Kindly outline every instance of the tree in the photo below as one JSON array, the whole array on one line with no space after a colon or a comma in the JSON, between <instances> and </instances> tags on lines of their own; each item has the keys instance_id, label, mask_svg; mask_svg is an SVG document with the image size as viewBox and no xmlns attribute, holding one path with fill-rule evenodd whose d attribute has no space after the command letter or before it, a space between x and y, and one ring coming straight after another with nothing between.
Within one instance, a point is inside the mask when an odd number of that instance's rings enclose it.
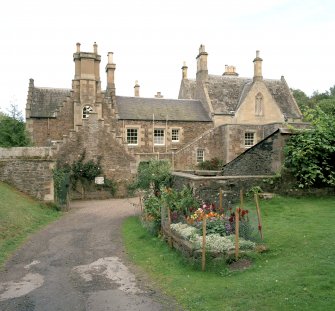
<instances>
[{"instance_id":1,"label":"tree","mask_svg":"<svg viewBox=\"0 0 335 311\"><path fill-rule=\"evenodd\" d=\"M0 147L28 146L31 143L26 132L22 114L18 108L16 104L11 104L8 114L2 113L0 116Z\"/></svg>"},{"instance_id":2,"label":"tree","mask_svg":"<svg viewBox=\"0 0 335 311\"><path fill-rule=\"evenodd\" d=\"M325 112L319 107L314 110L308 110L305 114L307 120L310 120L313 126L312 128L303 130L292 136L285 148L285 165L297 179L300 188L309 187L335 186L335 130L334 126L335 122L335 115Z\"/></svg>"},{"instance_id":3,"label":"tree","mask_svg":"<svg viewBox=\"0 0 335 311\"><path fill-rule=\"evenodd\" d=\"M153 186L155 195L158 195L162 186L170 186L172 177L171 174L171 167L169 162L164 160L151 160L147 162L140 162L138 169L137 180L135 184L135 188L138 188L146 190Z\"/></svg>"}]
</instances>

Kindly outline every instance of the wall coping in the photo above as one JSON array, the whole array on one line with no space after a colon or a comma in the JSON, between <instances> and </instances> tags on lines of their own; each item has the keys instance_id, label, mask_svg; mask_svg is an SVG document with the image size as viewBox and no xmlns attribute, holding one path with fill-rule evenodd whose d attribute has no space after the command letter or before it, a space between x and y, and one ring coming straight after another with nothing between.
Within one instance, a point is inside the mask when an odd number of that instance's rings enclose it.
<instances>
[{"instance_id":1,"label":"wall coping","mask_svg":"<svg viewBox=\"0 0 335 311\"><path fill-rule=\"evenodd\" d=\"M177 176L187 178L191 180L222 180L241 179L257 179L272 178L276 176L277 175L249 175L229 176L200 176L189 173L179 172L172 172L173 177L174 176Z\"/></svg>"},{"instance_id":2,"label":"wall coping","mask_svg":"<svg viewBox=\"0 0 335 311\"><path fill-rule=\"evenodd\" d=\"M8 148L0 148L0 159L24 158L29 159L29 158L38 159L50 159L50 160L54 159L54 150L50 147L12 147Z\"/></svg>"}]
</instances>

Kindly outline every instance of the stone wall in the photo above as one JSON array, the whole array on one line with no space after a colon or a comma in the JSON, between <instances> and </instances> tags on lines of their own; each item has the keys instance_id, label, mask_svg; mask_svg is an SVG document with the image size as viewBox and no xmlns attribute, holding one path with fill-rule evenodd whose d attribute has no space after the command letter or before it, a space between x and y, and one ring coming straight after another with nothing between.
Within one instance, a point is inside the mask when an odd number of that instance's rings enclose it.
<instances>
[{"instance_id":1,"label":"stone wall","mask_svg":"<svg viewBox=\"0 0 335 311\"><path fill-rule=\"evenodd\" d=\"M212 122L192 122L170 121L167 122L163 121L154 121L154 128L164 129L165 133L165 144L160 146L158 145L153 145L153 126L152 121L130 120L118 121L118 132L122 136L122 140L126 143L126 128L138 128L139 136L139 144L134 146L126 145L128 149L135 153L166 153L181 148L198 137L207 130L213 127ZM172 142L172 129L179 129L179 142Z\"/></svg>"},{"instance_id":2,"label":"stone wall","mask_svg":"<svg viewBox=\"0 0 335 311\"><path fill-rule=\"evenodd\" d=\"M188 144L176 152L174 158L174 168L177 170L192 170L197 167L196 156L198 148L204 150L204 156L205 160L209 160L213 158L220 158L224 163L228 163L247 150L245 146L245 133L250 132L254 133L255 144L256 143L262 140L267 136L277 130L280 124L276 123L275 124L261 125L252 125L232 124L222 125L203 133L199 135L197 139Z\"/></svg>"},{"instance_id":3,"label":"stone wall","mask_svg":"<svg viewBox=\"0 0 335 311\"><path fill-rule=\"evenodd\" d=\"M260 186L264 192L271 189L271 183L268 182L273 176L216 176L209 177L203 176L198 176L191 174L179 172L173 172L174 189L179 190L184 186L187 186L193 189L194 195L199 199L207 203L215 203L218 207L219 201L219 196L220 188L223 192L223 207L226 209L231 207L239 201L241 188L245 194L248 191L254 186Z\"/></svg>"},{"instance_id":4,"label":"stone wall","mask_svg":"<svg viewBox=\"0 0 335 311\"><path fill-rule=\"evenodd\" d=\"M286 140L290 137L291 132L280 129L246 151L224 166L223 175L228 176L260 175L274 175L279 172L283 163L284 156L283 151Z\"/></svg>"},{"instance_id":5,"label":"stone wall","mask_svg":"<svg viewBox=\"0 0 335 311\"><path fill-rule=\"evenodd\" d=\"M77 132L75 131L70 132L69 137L65 138L62 143L58 146L57 158L61 165L64 164L71 164L79 159L80 156L85 152L85 161L92 160L97 161L100 159L103 174L106 178L111 179L118 183L118 191L117 196L127 196L127 184L131 183L137 171L137 161L136 157L129 153L123 144L121 139L116 137L115 133L110 130L110 126L105 124L104 120L98 118L97 114L92 113L88 119L83 120L83 124Z\"/></svg>"},{"instance_id":6,"label":"stone wall","mask_svg":"<svg viewBox=\"0 0 335 311\"><path fill-rule=\"evenodd\" d=\"M44 201L54 201L54 187L52 170L55 166L55 162L52 148L46 147L16 147L14 148L0 148L0 180L9 184L10 184L19 190L31 196Z\"/></svg>"},{"instance_id":7,"label":"stone wall","mask_svg":"<svg viewBox=\"0 0 335 311\"><path fill-rule=\"evenodd\" d=\"M30 134L32 141L35 146L50 146L52 141L58 140L62 140L64 135L68 135L70 130L74 128L73 121L73 102L68 97L64 102L62 107L60 107L56 118L35 118L33 119L27 118L26 122L26 126L27 130Z\"/></svg>"}]
</instances>

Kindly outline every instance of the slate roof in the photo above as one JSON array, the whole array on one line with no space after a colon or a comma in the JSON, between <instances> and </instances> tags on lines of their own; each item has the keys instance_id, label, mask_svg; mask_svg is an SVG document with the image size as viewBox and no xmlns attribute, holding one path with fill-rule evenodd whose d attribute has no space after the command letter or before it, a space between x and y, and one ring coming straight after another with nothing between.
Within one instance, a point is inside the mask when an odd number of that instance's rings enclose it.
<instances>
[{"instance_id":1,"label":"slate roof","mask_svg":"<svg viewBox=\"0 0 335 311\"><path fill-rule=\"evenodd\" d=\"M295 102L285 81L279 80L269 80L269 79L264 81L267 87L279 106L281 110L286 117L293 118L297 118L301 117L301 115L297 106Z\"/></svg>"},{"instance_id":2,"label":"slate roof","mask_svg":"<svg viewBox=\"0 0 335 311\"><path fill-rule=\"evenodd\" d=\"M31 112L31 117L47 118L48 117L55 117L55 112L57 109L70 94L70 89L45 88L39 87L34 87L32 91L32 101L30 106Z\"/></svg>"},{"instance_id":3,"label":"slate roof","mask_svg":"<svg viewBox=\"0 0 335 311\"><path fill-rule=\"evenodd\" d=\"M253 79L233 76L228 76L208 75L208 83L206 83L209 97L215 113L221 114L229 114L236 111L247 95L252 87ZM264 79L263 81L284 115L290 118L297 118L301 117L300 113L287 85L285 80L276 80ZM184 84L184 93L190 96L186 98L194 98L193 94L195 93L194 89L197 83L193 80L189 80L187 84Z\"/></svg>"},{"instance_id":4,"label":"slate roof","mask_svg":"<svg viewBox=\"0 0 335 311\"><path fill-rule=\"evenodd\" d=\"M187 100L166 99L152 98L132 97L116 96L116 104L118 113L120 119L131 120L152 120L154 114L154 119L164 121L167 119L171 121L188 121L209 122L211 120L208 114L205 110L201 102L197 100Z\"/></svg>"},{"instance_id":5,"label":"slate roof","mask_svg":"<svg viewBox=\"0 0 335 311\"><path fill-rule=\"evenodd\" d=\"M208 85L207 85L209 97L210 97L213 108L216 113L229 113L236 110L243 94L245 97L247 93L245 89L252 80L247 78L243 78L232 76L224 76L208 75Z\"/></svg>"}]
</instances>

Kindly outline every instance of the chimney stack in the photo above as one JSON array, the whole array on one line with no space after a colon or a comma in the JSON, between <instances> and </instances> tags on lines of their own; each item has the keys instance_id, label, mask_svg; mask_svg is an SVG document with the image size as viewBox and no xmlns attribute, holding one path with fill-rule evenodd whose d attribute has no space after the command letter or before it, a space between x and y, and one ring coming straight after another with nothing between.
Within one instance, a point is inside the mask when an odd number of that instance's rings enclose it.
<instances>
[{"instance_id":1,"label":"chimney stack","mask_svg":"<svg viewBox=\"0 0 335 311\"><path fill-rule=\"evenodd\" d=\"M235 66L231 66L225 65L225 73L224 71L223 76L238 76L238 73L236 72L236 68Z\"/></svg>"},{"instance_id":2,"label":"chimney stack","mask_svg":"<svg viewBox=\"0 0 335 311\"><path fill-rule=\"evenodd\" d=\"M163 98L163 94L162 96L161 92L157 91L157 94L153 97L158 98Z\"/></svg>"},{"instance_id":3,"label":"chimney stack","mask_svg":"<svg viewBox=\"0 0 335 311\"><path fill-rule=\"evenodd\" d=\"M138 80L135 81L134 91L134 95L135 97L139 97L140 95L140 85L138 84Z\"/></svg>"},{"instance_id":4,"label":"chimney stack","mask_svg":"<svg viewBox=\"0 0 335 311\"><path fill-rule=\"evenodd\" d=\"M187 74L188 66L187 68L186 63L184 60L183 65L182 69L181 67L182 71L182 79L185 80L187 79Z\"/></svg>"},{"instance_id":5,"label":"chimney stack","mask_svg":"<svg viewBox=\"0 0 335 311\"><path fill-rule=\"evenodd\" d=\"M113 52L108 52L108 64L107 64L105 69L107 74L107 89L115 89L114 73L115 73L116 66L113 62Z\"/></svg>"},{"instance_id":6,"label":"chimney stack","mask_svg":"<svg viewBox=\"0 0 335 311\"><path fill-rule=\"evenodd\" d=\"M259 56L260 53L257 49L256 54L256 58L253 60L254 64L254 76L253 80L256 81L261 81L263 79L262 72L262 63L263 59Z\"/></svg>"},{"instance_id":7,"label":"chimney stack","mask_svg":"<svg viewBox=\"0 0 335 311\"><path fill-rule=\"evenodd\" d=\"M98 54L97 47L97 45L95 41L93 45L94 54Z\"/></svg>"},{"instance_id":8,"label":"chimney stack","mask_svg":"<svg viewBox=\"0 0 335 311\"><path fill-rule=\"evenodd\" d=\"M196 73L197 80L207 80L208 78L207 60L208 54L205 50L205 46L201 44L199 49L199 53L197 57L196 56L197 62L197 75Z\"/></svg>"},{"instance_id":9,"label":"chimney stack","mask_svg":"<svg viewBox=\"0 0 335 311\"><path fill-rule=\"evenodd\" d=\"M81 44L79 43L80 42L76 43L76 53L80 53L80 48Z\"/></svg>"}]
</instances>

